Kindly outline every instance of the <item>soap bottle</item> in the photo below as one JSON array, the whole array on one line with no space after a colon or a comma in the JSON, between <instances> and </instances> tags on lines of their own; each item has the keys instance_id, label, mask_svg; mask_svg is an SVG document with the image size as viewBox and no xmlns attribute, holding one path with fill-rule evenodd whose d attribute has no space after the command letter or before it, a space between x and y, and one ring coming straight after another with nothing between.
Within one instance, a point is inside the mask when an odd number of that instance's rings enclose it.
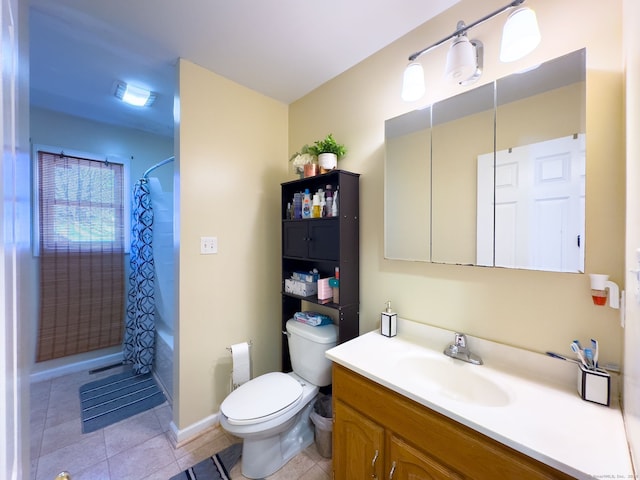
<instances>
[{"instance_id":1,"label":"soap bottle","mask_svg":"<svg viewBox=\"0 0 640 480\"><path fill-rule=\"evenodd\" d=\"M302 204L302 218L310 218L311 216L311 199L309 189L305 189Z\"/></svg>"},{"instance_id":2,"label":"soap bottle","mask_svg":"<svg viewBox=\"0 0 640 480\"><path fill-rule=\"evenodd\" d=\"M380 330L382 335L387 337L391 337L396 336L397 332L397 314L393 312L391 306L391 302L387 300L385 311L381 313L381 323Z\"/></svg>"},{"instance_id":3,"label":"soap bottle","mask_svg":"<svg viewBox=\"0 0 640 480\"><path fill-rule=\"evenodd\" d=\"M312 218L319 218L321 215L321 211L320 198L318 194L317 193L313 195L312 210Z\"/></svg>"}]
</instances>

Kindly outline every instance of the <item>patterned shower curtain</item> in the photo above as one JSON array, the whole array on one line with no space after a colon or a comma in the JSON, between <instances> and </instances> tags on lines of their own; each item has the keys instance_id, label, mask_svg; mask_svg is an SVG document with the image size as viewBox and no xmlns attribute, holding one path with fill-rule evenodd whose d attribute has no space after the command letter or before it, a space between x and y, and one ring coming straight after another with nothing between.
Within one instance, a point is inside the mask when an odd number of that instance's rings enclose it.
<instances>
[{"instance_id":1,"label":"patterned shower curtain","mask_svg":"<svg viewBox=\"0 0 640 480\"><path fill-rule=\"evenodd\" d=\"M147 180L143 178L134 186L133 196L129 286L126 324L124 342L124 354L125 362L133 364L134 371L139 374L151 372L154 358L155 346L155 306L154 289L155 273L152 243L153 215L150 193Z\"/></svg>"}]
</instances>

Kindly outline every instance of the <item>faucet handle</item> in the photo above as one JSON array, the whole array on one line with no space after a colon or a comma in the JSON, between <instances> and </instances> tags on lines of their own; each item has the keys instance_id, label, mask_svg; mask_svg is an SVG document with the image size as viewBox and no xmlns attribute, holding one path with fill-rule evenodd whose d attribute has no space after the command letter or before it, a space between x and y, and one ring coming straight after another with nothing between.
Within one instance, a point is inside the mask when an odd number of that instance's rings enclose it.
<instances>
[{"instance_id":1,"label":"faucet handle","mask_svg":"<svg viewBox=\"0 0 640 480\"><path fill-rule=\"evenodd\" d=\"M455 333L454 336L454 345L461 348L466 348L466 336L463 334L459 333Z\"/></svg>"}]
</instances>

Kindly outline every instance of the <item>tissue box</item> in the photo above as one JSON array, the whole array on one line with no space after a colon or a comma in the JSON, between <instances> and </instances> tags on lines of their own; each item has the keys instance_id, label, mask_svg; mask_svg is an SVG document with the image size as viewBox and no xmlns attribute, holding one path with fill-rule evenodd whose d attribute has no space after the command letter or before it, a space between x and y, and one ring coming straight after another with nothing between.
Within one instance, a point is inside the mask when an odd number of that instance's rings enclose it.
<instances>
[{"instance_id":1,"label":"tissue box","mask_svg":"<svg viewBox=\"0 0 640 480\"><path fill-rule=\"evenodd\" d=\"M333 295L333 291L329 284L329 278L318 279L318 301L328 301L332 299Z\"/></svg>"},{"instance_id":2,"label":"tissue box","mask_svg":"<svg viewBox=\"0 0 640 480\"><path fill-rule=\"evenodd\" d=\"M292 279L285 279L285 292L305 297L317 294L317 283L313 282L308 282Z\"/></svg>"},{"instance_id":3,"label":"tissue box","mask_svg":"<svg viewBox=\"0 0 640 480\"><path fill-rule=\"evenodd\" d=\"M579 364L577 383L578 392L583 400L608 406L610 405L611 378L609 373L600 369L589 369Z\"/></svg>"},{"instance_id":4,"label":"tissue box","mask_svg":"<svg viewBox=\"0 0 640 480\"><path fill-rule=\"evenodd\" d=\"M319 273L309 272L297 271L292 273L292 279L307 282L317 282L319 277Z\"/></svg>"}]
</instances>

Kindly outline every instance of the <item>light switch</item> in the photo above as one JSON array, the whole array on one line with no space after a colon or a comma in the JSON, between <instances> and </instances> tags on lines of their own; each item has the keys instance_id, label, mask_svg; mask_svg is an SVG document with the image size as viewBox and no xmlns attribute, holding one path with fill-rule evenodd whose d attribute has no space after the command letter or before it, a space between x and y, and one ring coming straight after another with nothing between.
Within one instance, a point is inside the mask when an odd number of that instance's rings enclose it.
<instances>
[{"instance_id":1,"label":"light switch","mask_svg":"<svg viewBox=\"0 0 640 480\"><path fill-rule=\"evenodd\" d=\"M200 253L204 255L211 254L216 254L218 251L218 242L217 237L201 237Z\"/></svg>"}]
</instances>

